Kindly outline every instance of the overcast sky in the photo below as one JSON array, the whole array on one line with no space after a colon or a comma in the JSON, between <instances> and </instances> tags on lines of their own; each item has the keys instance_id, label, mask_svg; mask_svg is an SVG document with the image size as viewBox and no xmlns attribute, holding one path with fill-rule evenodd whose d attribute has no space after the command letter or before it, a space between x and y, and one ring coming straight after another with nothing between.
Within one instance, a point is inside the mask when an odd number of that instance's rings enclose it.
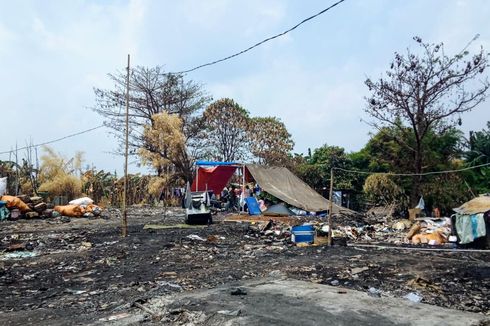
<instances>
[{"instance_id":1,"label":"overcast sky","mask_svg":"<svg viewBox=\"0 0 490 326\"><path fill-rule=\"evenodd\" d=\"M266 37L281 32L336 1L227 0L135 1L90 1L72 0L20 1L0 0L0 101L2 116L0 151L22 146L31 138L34 143L44 142L101 124L101 117L89 109L94 103L93 87L112 88L107 74L123 68L130 52L133 64L147 66L163 65L169 71L180 71L239 51ZM490 52L490 2L486 0L349 0L283 37L226 62L190 73L185 77L201 83L213 98L231 97L255 116L277 116L285 123L296 144L294 151L300 153L326 144L343 146L348 151L359 150L367 142L370 129L362 119L366 119L363 110L367 89L363 83L366 77L379 77L387 69L395 51L403 51L409 46L414 47L413 36L417 35L430 42L444 42L448 53L452 54L464 47L476 34L481 34L474 47L482 46ZM69 157L77 150L85 151L86 163L107 170L122 170L123 158L108 154L117 146L105 128L51 145L58 151ZM463 116L463 130L481 130L489 119L490 100ZM0 159L9 159L4 153Z\"/></svg>"}]
</instances>

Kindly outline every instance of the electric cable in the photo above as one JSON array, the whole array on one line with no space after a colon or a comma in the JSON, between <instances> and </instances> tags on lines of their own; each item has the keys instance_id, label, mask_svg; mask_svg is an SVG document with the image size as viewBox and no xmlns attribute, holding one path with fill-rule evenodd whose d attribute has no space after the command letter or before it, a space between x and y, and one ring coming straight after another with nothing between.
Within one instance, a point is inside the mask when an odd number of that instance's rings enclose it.
<instances>
[{"instance_id":1,"label":"electric cable","mask_svg":"<svg viewBox=\"0 0 490 326\"><path fill-rule=\"evenodd\" d=\"M190 69L172 73L168 74L176 74L174 75L184 74L200 69L204 67L214 65L221 62L226 61L233 58L245 53L265 43L282 36L294 30L303 24L321 15L340 4L346 0L340 0L328 7L313 15L309 17L304 19L292 27L280 33L267 38L243 50L223 58L219 59L203 64L197 66Z\"/></svg>"},{"instance_id":2,"label":"electric cable","mask_svg":"<svg viewBox=\"0 0 490 326\"><path fill-rule=\"evenodd\" d=\"M16 149L17 151L29 148L33 148L42 146L50 144L64 140L68 138L69 138L84 134L97 129L104 127L103 123L102 125L88 129L72 134L59 138L53 140L30 146L26 146L19 148ZM15 150L8 150L10 151L6 151L0 152L0 154L7 154L12 152Z\"/></svg>"}]
</instances>

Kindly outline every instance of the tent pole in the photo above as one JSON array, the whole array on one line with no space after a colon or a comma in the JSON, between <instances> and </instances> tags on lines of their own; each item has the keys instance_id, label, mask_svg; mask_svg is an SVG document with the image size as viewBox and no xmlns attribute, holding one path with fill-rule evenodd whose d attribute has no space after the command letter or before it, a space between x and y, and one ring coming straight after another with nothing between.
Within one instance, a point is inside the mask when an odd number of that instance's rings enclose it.
<instances>
[{"instance_id":1,"label":"tent pole","mask_svg":"<svg viewBox=\"0 0 490 326\"><path fill-rule=\"evenodd\" d=\"M197 166L196 173L196 190L195 190L197 193L198 189L198 180L199 182L198 176L199 166Z\"/></svg>"},{"instance_id":2,"label":"tent pole","mask_svg":"<svg viewBox=\"0 0 490 326\"><path fill-rule=\"evenodd\" d=\"M244 201L245 197L245 165L243 165L242 174L242 192L241 197ZM244 212L244 203L243 206L241 208L242 212Z\"/></svg>"},{"instance_id":3,"label":"tent pole","mask_svg":"<svg viewBox=\"0 0 490 326\"><path fill-rule=\"evenodd\" d=\"M328 245L331 246L332 244L332 225L333 205L333 185L334 179L333 168L331 168L330 175L330 184L329 199L329 203L328 222L329 229L328 234Z\"/></svg>"}]
</instances>

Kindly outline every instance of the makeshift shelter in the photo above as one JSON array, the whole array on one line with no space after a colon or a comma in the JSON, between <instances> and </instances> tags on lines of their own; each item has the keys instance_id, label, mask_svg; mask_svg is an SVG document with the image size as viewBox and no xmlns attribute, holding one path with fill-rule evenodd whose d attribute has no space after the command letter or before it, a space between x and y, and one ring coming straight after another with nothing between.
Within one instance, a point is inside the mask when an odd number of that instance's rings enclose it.
<instances>
[{"instance_id":1,"label":"makeshift shelter","mask_svg":"<svg viewBox=\"0 0 490 326\"><path fill-rule=\"evenodd\" d=\"M453 209L456 213L456 214L452 216L452 221L458 236L459 244L468 244L473 243L479 246L483 246L490 247L490 196L486 195L482 195L467 202L457 208Z\"/></svg>"},{"instance_id":2,"label":"makeshift shelter","mask_svg":"<svg viewBox=\"0 0 490 326\"><path fill-rule=\"evenodd\" d=\"M263 190L290 205L304 210L310 212L328 211L329 207L329 201L323 197L308 185L286 168L282 167L271 167L256 165L245 165L246 169L246 178L252 177L259 185ZM340 206L333 204L333 213L355 214L355 212Z\"/></svg>"},{"instance_id":3,"label":"makeshift shelter","mask_svg":"<svg viewBox=\"0 0 490 326\"><path fill-rule=\"evenodd\" d=\"M259 184L261 189L288 204L309 212L320 212L329 210L329 201L323 197L285 167L272 167L250 164L243 165L231 162L216 162L196 161L197 169L196 177L191 187L191 191L200 191L211 190L215 193L221 192L237 169L242 169L243 183L253 181ZM333 213L336 214L354 215L358 213L333 203Z\"/></svg>"}]
</instances>

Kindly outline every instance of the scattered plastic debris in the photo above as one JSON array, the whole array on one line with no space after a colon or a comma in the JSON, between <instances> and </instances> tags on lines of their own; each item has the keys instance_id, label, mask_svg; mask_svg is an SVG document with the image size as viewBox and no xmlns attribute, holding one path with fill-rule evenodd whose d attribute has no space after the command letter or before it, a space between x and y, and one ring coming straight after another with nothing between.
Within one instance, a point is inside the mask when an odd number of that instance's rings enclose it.
<instances>
[{"instance_id":1,"label":"scattered plastic debris","mask_svg":"<svg viewBox=\"0 0 490 326\"><path fill-rule=\"evenodd\" d=\"M186 238L193 240L200 241L207 241L207 239L205 239L195 234L191 234L192 235L188 235Z\"/></svg>"},{"instance_id":2,"label":"scattered plastic debris","mask_svg":"<svg viewBox=\"0 0 490 326\"><path fill-rule=\"evenodd\" d=\"M419 295L417 293L411 292L404 296L404 298L412 302L417 303L421 302L423 298Z\"/></svg>"}]
</instances>

